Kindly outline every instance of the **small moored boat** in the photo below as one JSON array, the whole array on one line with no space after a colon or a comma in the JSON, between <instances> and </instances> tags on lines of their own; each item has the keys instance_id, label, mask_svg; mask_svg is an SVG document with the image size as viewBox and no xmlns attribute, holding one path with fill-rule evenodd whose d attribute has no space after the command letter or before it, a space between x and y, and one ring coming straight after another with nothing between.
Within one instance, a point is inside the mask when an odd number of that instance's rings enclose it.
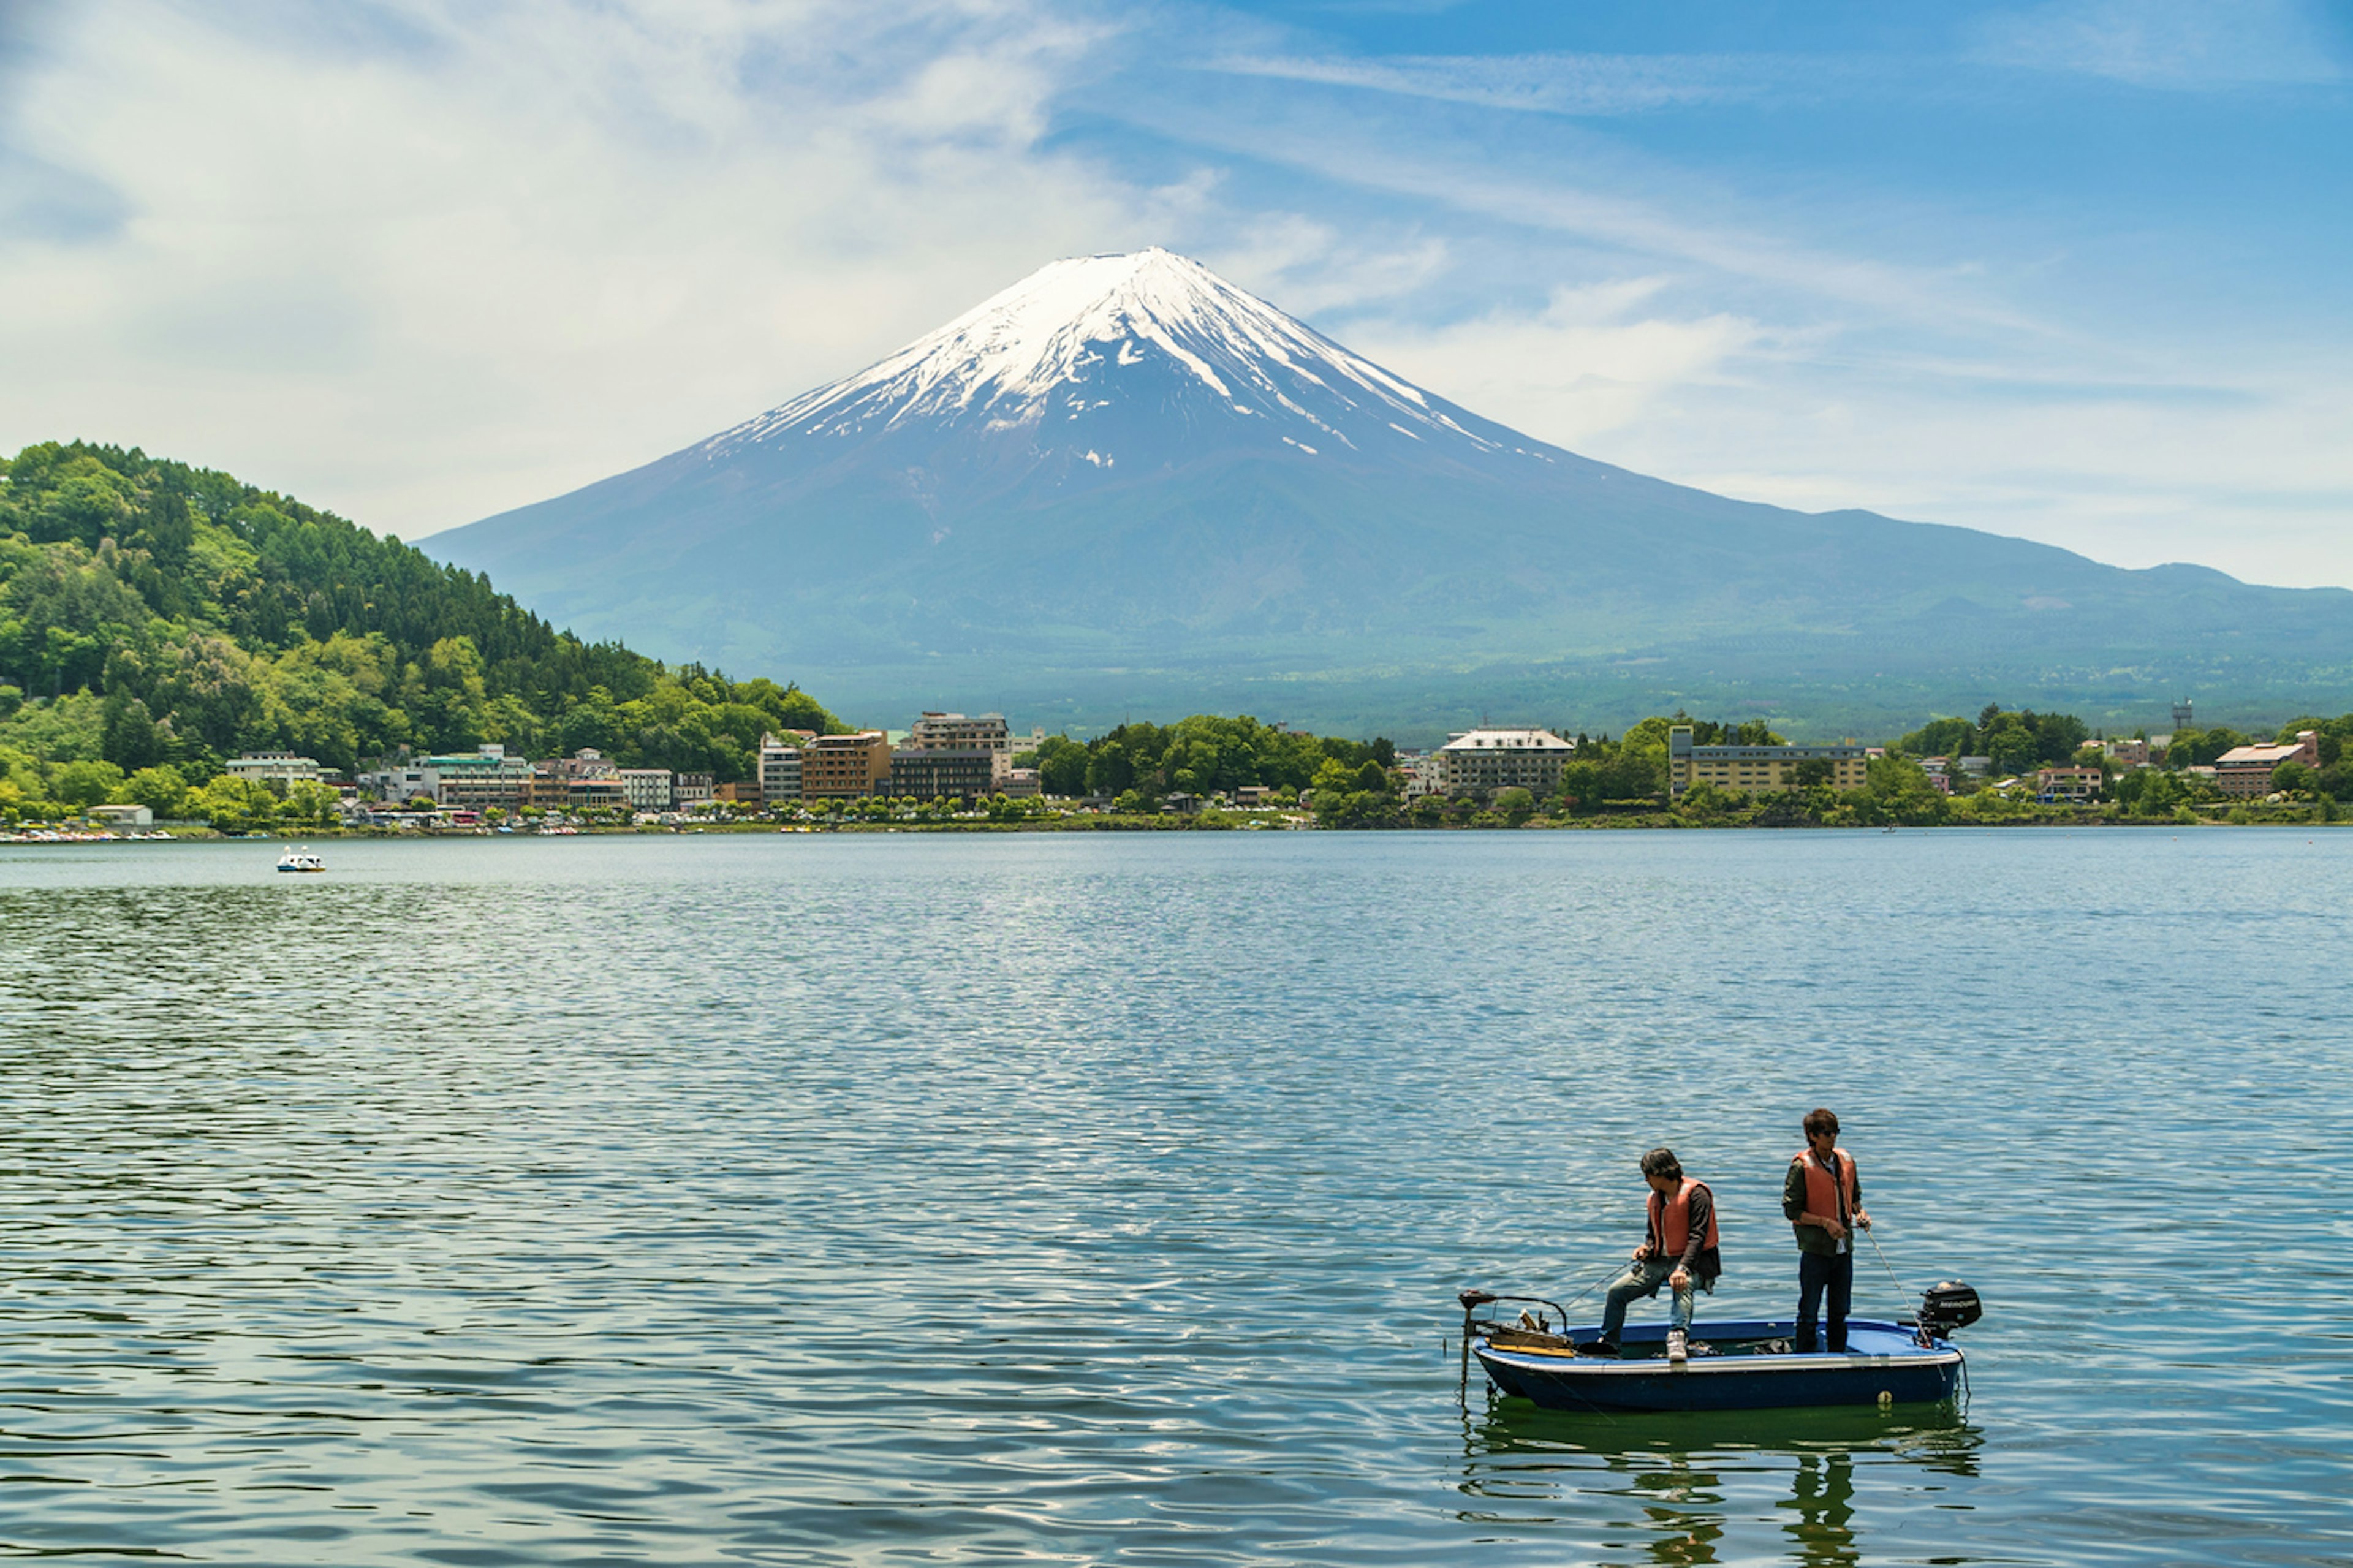
<instances>
[{"instance_id":1,"label":"small moored boat","mask_svg":"<svg viewBox=\"0 0 2353 1568\"><path fill-rule=\"evenodd\" d=\"M1849 1319L1844 1352L1795 1351L1792 1321L1743 1321L1693 1323L1687 1361L1669 1362L1664 1324L1627 1328L1615 1356L1592 1354L1599 1327L1553 1330L1556 1319L1522 1313L1518 1324L1476 1317L1479 1309L1494 1303L1535 1300L1464 1290L1465 1373L1473 1355L1496 1390L1553 1409L1598 1411L1729 1410L1806 1406L1937 1404L1956 1398L1965 1377L1965 1359L1950 1334L1982 1316L1976 1290L1956 1281L1927 1289L1915 1321Z\"/></svg>"},{"instance_id":2,"label":"small moored boat","mask_svg":"<svg viewBox=\"0 0 2353 1568\"><path fill-rule=\"evenodd\" d=\"M322 856L304 846L287 849L280 857L276 868L279 872L323 872L326 868Z\"/></svg>"}]
</instances>

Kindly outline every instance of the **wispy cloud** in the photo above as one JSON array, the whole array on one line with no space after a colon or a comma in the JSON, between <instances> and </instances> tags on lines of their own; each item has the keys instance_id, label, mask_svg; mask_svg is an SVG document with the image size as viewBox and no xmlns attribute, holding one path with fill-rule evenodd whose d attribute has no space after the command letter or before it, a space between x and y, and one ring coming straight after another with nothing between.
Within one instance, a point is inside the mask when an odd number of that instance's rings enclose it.
<instances>
[{"instance_id":1,"label":"wispy cloud","mask_svg":"<svg viewBox=\"0 0 2353 1568\"><path fill-rule=\"evenodd\" d=\"M2054 0L2037 8L1983 18L1975 30L1973 55L1987 63L2098 76L2146 88L2184 90L2337 82L2346 79L2341 41L2323 13L2299 0Z\"/></svg>"},{"instance_id":2,"label":"wispy cloud","mask_svg":"<svg viewBox=\"0 0 2353 1568\"><path fill-rule=\"evenodd\" d=\"M1760 99L1792 79L1791 63L1762 56L1527 54L1498 57L1389 56L1377 58L1230 55L1213 61L1210 68L1237 75L1337 86L1505 110L1598 117L1634 114L1701 104Z\"/></svg>"}]
</instances>

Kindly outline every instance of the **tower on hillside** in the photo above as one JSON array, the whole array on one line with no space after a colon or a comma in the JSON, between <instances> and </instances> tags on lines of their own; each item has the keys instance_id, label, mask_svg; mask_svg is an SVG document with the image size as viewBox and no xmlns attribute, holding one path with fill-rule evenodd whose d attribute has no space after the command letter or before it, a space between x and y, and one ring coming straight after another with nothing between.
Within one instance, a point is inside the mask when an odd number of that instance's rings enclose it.
<instances>
[{"instance_id":1,"label":"tower on hillside","mask_svg":"<svg viewBox=\"0 0 2353 1568\"><path fill-rule=\"evenodd\" d=\"M2173 728L2176 733L2194 730L2191 700L2185 697L2177 700L2172 703L2171 711Z\"/></svg>"}]
</instances>

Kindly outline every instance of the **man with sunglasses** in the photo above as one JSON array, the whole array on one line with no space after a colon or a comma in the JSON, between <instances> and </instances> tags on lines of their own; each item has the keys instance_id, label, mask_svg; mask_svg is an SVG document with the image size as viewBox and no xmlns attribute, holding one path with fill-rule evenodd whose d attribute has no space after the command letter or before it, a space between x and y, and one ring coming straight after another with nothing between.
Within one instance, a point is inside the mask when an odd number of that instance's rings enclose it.
<instances>
[{"instance_id":1,"label":"man with sunglasses","mask_svg":"<svg viewBox=\"0 0 2353 1568\"><path fill-rule=\"evenodd\" d=\"M1792 1158L1785 1181L1782 1209L1793 1226L1800 1255L1800 1295L1792 1347L1801 1354L1816 1349L1818 1310L1827 1316L1826 1348L1832 1353L1845 1352L1853 1270L1853 1232L1870 1229L1871 1219L1862 1205L1859 1173L1853 1155L1838 1148L1839 1121L1833 1111L1818 1107L1801 1121L1809 1148Z\"/></svg>"}]
</instances>

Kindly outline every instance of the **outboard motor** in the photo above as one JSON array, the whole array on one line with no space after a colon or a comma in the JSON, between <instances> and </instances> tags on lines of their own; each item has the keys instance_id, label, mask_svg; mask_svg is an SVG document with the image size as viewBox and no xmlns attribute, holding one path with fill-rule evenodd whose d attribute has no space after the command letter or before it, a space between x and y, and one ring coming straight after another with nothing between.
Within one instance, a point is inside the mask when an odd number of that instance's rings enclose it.
<instances>
[{"instance_id":1,"label":"outboard motor","mask_svg":"<svg viewBox=\"0 0 2353 1568\"><path fill-rule=\"evenodd\" d=\"M1978 1321L1982 1315L1982 1304L1977 1290L1963 1282L1949 1280L1935 1284L1924 1292L1918 1316L1919 1342L1925 1345L1934 1339L1949 1338L1953 1331Z\"/></svg>"}]
</instances>

